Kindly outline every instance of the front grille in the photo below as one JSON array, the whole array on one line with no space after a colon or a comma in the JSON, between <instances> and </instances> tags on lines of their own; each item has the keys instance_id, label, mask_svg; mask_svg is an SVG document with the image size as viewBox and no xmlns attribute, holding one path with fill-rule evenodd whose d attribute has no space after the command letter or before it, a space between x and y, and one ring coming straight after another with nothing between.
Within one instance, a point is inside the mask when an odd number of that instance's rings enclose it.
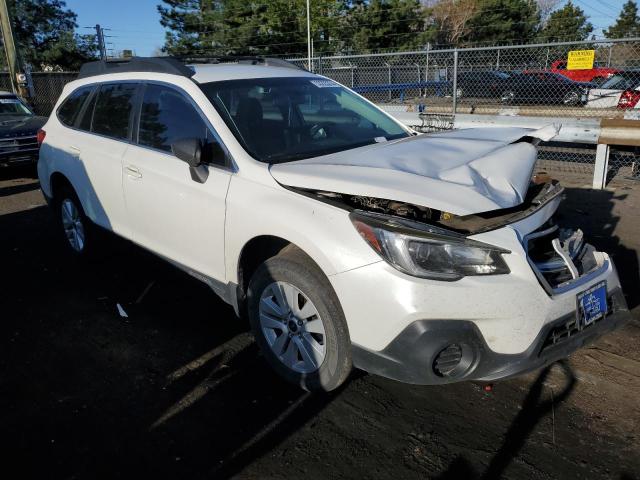
<instances>
[{"instance_id":1,"label":"front grille","mask_svg":"<svg viewBox=\"0 0 640 480\"><path fill-rule=\"evenodd\" d=\"M541 353L545 351L546 349L562 343L570 339L576 335L590 329L601 322L604 321L613 313L615 305L612 297L607 298L608 309L607 314L603 317L596 320L586 326L581 326L578 321L577 315L573 314L570 319L558 325L553 327L547 336L542 346Z\"/></svg>"},{"instance_id":2,"label":"front grille","mask_svg":"<svg viewBox=\"0 0 640 480\"><path fill-rule=\"evenodd\" d=\"M584 242L582 231L559 228L552 219L526 237L524 244L529 259L534 266L537 274L541 277L552 290L571 281L577 278L589 273L598 267L598 263L594 255L595 249L590 245ZM557 245L563 253L564 257L554 248L554 241L559 242ZM572 264L573 271L568 267Z\"/></svg>"},{"instance_id":3,"label":"front grille","mask_svg":"<svg viewBox=\"0 0 640 480\"><path fill-rule=\"evenodd\" d=\"M35 156L38 152L39 148L36 135L30 135L26 136L21 136L5 138L0 138L0 157L18 157Z\"/></svg>"}]
</instances>

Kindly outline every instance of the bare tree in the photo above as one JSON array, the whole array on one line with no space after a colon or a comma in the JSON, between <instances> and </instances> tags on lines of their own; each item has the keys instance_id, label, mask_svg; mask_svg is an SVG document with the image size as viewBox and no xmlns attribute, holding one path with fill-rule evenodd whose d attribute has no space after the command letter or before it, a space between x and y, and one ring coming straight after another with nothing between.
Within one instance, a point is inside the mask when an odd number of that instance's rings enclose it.
<instances>
[{"instance_id":1,"label":"bare tree","mask_svg":"<svg viewBox=\"0 0 640 480\"><path fill-rule=\"evenodd\" d=\"M439 41L449 44L457 44L467 31L467 25L470 19L475 16L479 9L479 0L441 0L431 5L433 19L437 27ZM552 0L542 0L546 2Z\"/></svg>"},{"instance_id":2,"label":"bare tree","mask_svg":"<svg viewBox=\"0 0 640 480\"><path fill-rule=\"evenodd\" d=\"M560 0L536 0L537 5L541 20L541 25L546 25L550 15L556 7L559 4Z\"/></svg>"}]
</instances>

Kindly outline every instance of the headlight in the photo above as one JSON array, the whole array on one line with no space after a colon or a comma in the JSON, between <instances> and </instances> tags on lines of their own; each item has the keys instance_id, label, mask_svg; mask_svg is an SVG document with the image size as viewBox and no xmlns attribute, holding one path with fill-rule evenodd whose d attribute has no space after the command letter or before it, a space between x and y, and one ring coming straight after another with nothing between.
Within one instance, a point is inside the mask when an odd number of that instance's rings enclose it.
<instances>
[{"instance_id":1,"label":"headlight","mask_svg":"<svg viewBox=\"0 0 640 480\"><path fill-rule=\"evenodd\" d=\"M469 239L461 235L441 228L390 216L358 211L353 211L350 215L350 219L364 240L385 260L397 269L407 274L418 277L448 281L458 280L466 276L483 275L506 274L510 271L501 255L510 251Z\"/></svg>"}]
</instances>

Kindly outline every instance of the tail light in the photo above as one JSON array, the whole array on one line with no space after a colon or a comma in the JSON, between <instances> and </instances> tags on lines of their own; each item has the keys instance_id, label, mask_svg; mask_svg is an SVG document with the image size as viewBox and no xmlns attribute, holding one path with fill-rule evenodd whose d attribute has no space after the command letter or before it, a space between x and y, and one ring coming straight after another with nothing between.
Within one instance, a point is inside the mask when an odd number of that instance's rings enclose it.
<instances>
[{"instance_id":1,"label":"tail light","mask_svg":"<svg viewBox=\"0 0 640 480\"><path fill-rule=\"evenodd\" d=\"M640 92L633 90L625 90L621 95L617 107L623 109L630 108L634 108L640 99Z\"/></svg>"},{"instance_id":2,"label":"tail light","mask_svg":"<svg viewBox=\"0 0 640 480\"><path fill-rule=\"evenodd\" d=\"M45 139L46 135L46 133L43 129L39 129L37 133L37 142L39 147L41 146Z\"/></svg>"}]
</instances>

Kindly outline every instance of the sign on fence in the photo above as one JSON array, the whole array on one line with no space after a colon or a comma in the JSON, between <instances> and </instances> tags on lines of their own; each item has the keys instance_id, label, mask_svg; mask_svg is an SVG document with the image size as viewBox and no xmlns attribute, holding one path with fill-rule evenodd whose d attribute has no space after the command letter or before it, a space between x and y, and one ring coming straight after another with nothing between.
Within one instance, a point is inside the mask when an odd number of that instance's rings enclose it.
<instances>
[{"instance_id":1,"label":"sign on fence","mask_svg":"<svg viewBox=\"0 0 640 480\"><path fill-rule=\"evenodd\" d=\"M595 55L595 50L574 50L568 52L567 63L567 70L587 70L593 68Z\"/></svg>"}]
</instances>

